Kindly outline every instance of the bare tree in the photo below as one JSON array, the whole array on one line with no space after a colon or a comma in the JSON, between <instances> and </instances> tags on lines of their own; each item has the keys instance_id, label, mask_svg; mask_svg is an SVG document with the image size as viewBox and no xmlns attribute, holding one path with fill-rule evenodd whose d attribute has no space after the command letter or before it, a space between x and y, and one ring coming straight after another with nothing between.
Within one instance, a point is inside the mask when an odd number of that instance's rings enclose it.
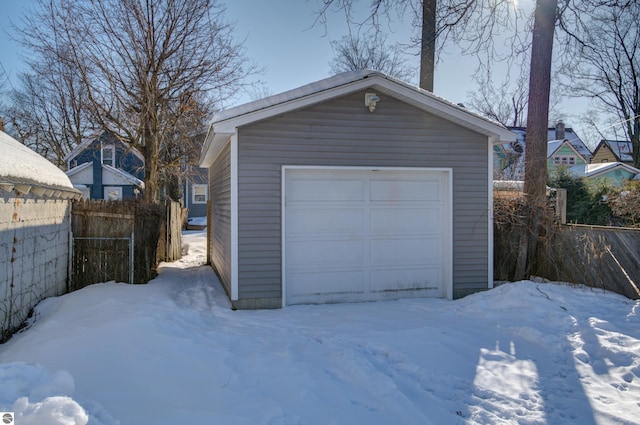
<instances>
[{"instance_id":1,"label":"bare tree","mask_svg":"<svg viewBox=\"0 0 640 425\"><path fill-rule=\"evenodd\" d=\"M634 165L640 168L640 20L640 1L630 0L621 2L609 0L585 0L583 1L566 3L560 22L561 27L567 35L565 47L565 62L561 70L566 79L565 83L572 95L593 98L606 113L615 113L628 138L632 142Z\"/></svg>"},{"instance_id":2,"label":"bare tree","mask_svg":"<svg viewBox=\"0 0 640 425\"><path fill-rule=\"evenodd\" d=\"M507 79L498 86L494 84L491 74L477 77L478 86L478 90L469 93L470 99L471 100L469 106L483 115L496 121L506 126L518 127L526 125L526 111L528 103L528 93L526 81L527 75L521 75L513 86Z\"/></svg>"},{"instance_id":3,"label":"bare tree","mask_svg":"<svg viewBox=\"0 0 640 425\"><path fill-rule=\"evenodd\" d=\"M318 11L318 22L325 24L330 10L343 11L349 24L361 27L369 27L375 32L381 32L383 21L403 20L408 11L413 18L412 23L418 34L412 39L412 46L419 49L420 63L420 87L433 92L436 54L450 40L454 40L463 48L463 52L477 54L481 57L504 60L508 60L514 57L514 53L525 51L529 45L519 38L522 32L519 27L524 13L510 0L373 0L368 3L368 11L363 18L355 10L359 0L319 0L321 5ZM501 56L494 47L496 37L506 28L510 28L512 36L508 42L513 48L509 53ZM485 59L480 62L483 67L489 66L490 62Z\"/></svg>"},{"instance_id":4,"label":"bare tree","mask_svg":"<svg viewBox=\"0 0 640 425\"><path fill-rule=\"evenodd\" d=\"M178 142L175 129L188 114L190 100L211 104L223 101L234 94L242 81L252 70L243 56L241 46L233 37L233 27L224 20L224 8L215 0L102 0L38 0L39 11L29 18L27 27L22 31L24 43L34 48L55 53L58 60L73 68L85 86L92 116L101 127L121 136L124 141L143 152L145 160L145 199L157 202L159 195L159 171L166 157L160 150Z\"/></svg>"},{"instance_id":5,"label":"bare tree","mask_svg":"<svg viewBox=\"0 0 640 425\"><path fill-rule=\"evenodd\" d=\"M6 109L7 107L5 103L5 98L8 85L8 77L4 67L0 61L0 130L5 131L5 121L7 112Z\"/></svg>"},{"instance_id":6,"label":"bare tree","mask_svg":"<svg viewBox=\"0 0 640 425\"><path fill-rule=\"evenodd\" d=\"M514 82L509 72L501 82L494 82L494 74L488 70L484 73L477 74L474 78L478 85L477 89L467 92L470 99L469 107L483 115L496 121L508 127L527 127L527 113L529 97L528 85L529 75L528 65L522 64L516 77ZM559 91L558 81L552 74L549 105L549 116L553 119L549 122L555 122L564 118L559 110L561 97L556 95ZM529 54L522 56L522 62L530 62Z\"/></svg>"},{"instance_id":7,"label":"bare tree","mask_svg":"<svg viewBox=\"0 0 640 425\"><path fill-rule=\"evenodd\" d=\"M86 87L68 63L59 61L51 55L37 55L37 59L28 61L29 71L19 75L20 84L10 92L11 105L7 111L7 121L21 141L60 167L65 167L64 157L91 132L93 127L88 109Z\"/></svg>"},{"instance_id":8,"label":"bare tree","mask_svg":"<svg viewBox=\"0 0 640 425\"><path fill-rule=\"evenodd\" d=\"M535 256L538 239L541 229L542 216L547 204L546 199L547 165L547 134L551 77L552 54L557 10L557 0L537 0L534 15L534 24L531 51L531 63L530 68L527 131L524 190L526 198L528 211L527 218L527 227L530 233L521 236L520 248L518 252L515 279L519 280L528 276L530 272L530 267Z\"/></svg>"},{"instance_id":9,"label":"bare tree","mask_svg":"<svg viewBox=\"0 0 640 425\"><path fill-rule=\"evenodd\" d=\"M352 35L345 36L338 41L332 42L332 46L335 52L335 56L330 63L330 68L333 73L366 69L378 70L386 74L404 81L410 80L415 73L415 69L408 64L406 59L403 54L401 46L397 44L389 47L386 42L386 38L381 33L377 33L374 37L360 37Z\"/></svg>"}]
</instances>

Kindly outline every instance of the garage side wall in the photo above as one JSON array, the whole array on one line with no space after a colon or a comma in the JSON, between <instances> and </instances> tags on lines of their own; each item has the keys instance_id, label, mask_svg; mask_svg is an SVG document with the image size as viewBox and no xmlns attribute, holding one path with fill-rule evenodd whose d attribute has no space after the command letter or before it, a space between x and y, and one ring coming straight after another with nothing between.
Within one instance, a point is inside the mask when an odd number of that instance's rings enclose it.
<instances>
[{"instance_id":1,"label":"garage side wall","mask_svg":"<svg viewBox=\"0 0 640 425\"><path fill-rule=\"evenodd\" d=\"M377 94L382 98L372 114L364 105L365 90L297 111L239 128L238 163L238 270L239 299L266 300L275 305L281 303L281 169L282 165L390 167L444 167L453 169L453 296L457 297L486 288L489 274L488 247L488 142L486 137L429 114L382 93Z\"/></svg>"},{"instance_id":2,"label":"garage side wall","mask_svg":"<svg viewBox=\"0 0 640 425\"><path fill-rule=\"evenodd\" d=\"M210 190L209 197L211 205L210 230L210 260L218 275L222 284L229 295L231 294L231 154L230 143L227 143L209 170L209 186Z\"/></svg>"},{"instance_id":3,"label":"garage side wall","mask_svg":"<svg viewBox=\"0 0 640 425\"><path fill-rule=\"evenodd\" d=\"M69 216L70 206L68 200L37 199L28 195L24 197L3 196L0 192L0 316L2 336L3 340L21 326L37 303L48 297L61 295L67 292L70 222Z\"/></svg>"}]
</instances>

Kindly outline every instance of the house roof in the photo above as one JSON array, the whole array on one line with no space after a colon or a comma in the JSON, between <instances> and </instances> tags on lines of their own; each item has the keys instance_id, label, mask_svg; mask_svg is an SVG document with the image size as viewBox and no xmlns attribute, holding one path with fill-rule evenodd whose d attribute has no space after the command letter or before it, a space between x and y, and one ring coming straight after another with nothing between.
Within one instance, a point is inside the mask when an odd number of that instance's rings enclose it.
<instances>
[{"instance_id":1,"label":"house roof","mask_svg":"<svg viewBox=\"0 0 640 425\"><path fill-rule=\"evenodd\" d=\"M552 127L547 129L547 141L551 142L554 141L562 141L567 140L577 153L578 152L586 161L593 156L591 152L586 145L574 131L573 129L569 127L565 128L565 138L560 140L556 136L556 128ZM508 127L508 129L515 133L517 138L517 142L521 146L517 149L522 149L523 153L526 145L526 127ZM503 145L503 148L508 151L514 151L514 146L508 145ZM548 156L552 153L548 151Z\"/></svg>"},{"instance_id":2,"label":"house roof","mask_svg":"<svg viewBox=\"0 0 640 425\"><path fill-rule=\"evenodd\" d=\"M126 181L137 187L144 188L144 182L132 175L124 171L111 166L106 164L101 164L102 171L113 174L122 178ZM66 171L66 175L70 177L80 173L88 168L92 167L93 162L87 162L78 166Z\"/></svg>"},{"instance_id":3,"label":"house roof","mask_svg":"<svg viewBox=\"0 0 640 425\"><path fill-rule=\"evenodd\" d=\"M594 177L601 175L619 168L627 170L637 178L640 174L640 170L627 164L620 162L611 162L607 163L600 163L580 165L568 168L575 175L579 177L585 177L587 178Z\"/></svg>"},{"instance_id":4,"label":"house roof","mask_svg":"<svg viewBox=\"0 0 640 425\"><path fill-rule=\"evenodd\" d=\"M23 193L33 192L37 194L43 194L49 196L68 198L76 197L79 193L73 187L67 175L52 163L34 151L22 144L5 133L0 131L0 168L0 189L7 191L16 190Z\"/></svg>"},{"instance_id":5,"label":"house roof","mask_svg":"<svg viewBox=\"0 0 640 425\"><path fill-rule=\"evenodd\" d=\"M108 142L112 143L116 141L125 145L125 143L118 139L111 133L103 130L96 134L86 138L78 145L64 157L64 161L68 162L75 157L80 153L88 148L92 143L98 139L104 138ZM130 146L128 146L132 153L144 162L144 156L136 149Z\"/></svg>"},{"instance_id":6,"label":"house roof","mask_svg":"<svg viewBox=\"0 0 640 425\"><path fill-rule=\"evenodd\" d=\"M586 163L589 160L583 156L576 148L575 146L565 139L566 140L555 140L548 142L547 147L547 158L551 157L551 156L563 146L567 146L583 159Z\"/></svg>"},{"instance_id":7,"label":"house roof","mask_svg":"<svg viewBox=\"0 0 640 425\"><path fill-rule=\"evenodd\" d=\"M629 141L602 140L595 149L594 153L599 150L601 146L606 145L612 152L620 162L633 162L633 156L632 158L633 148L632 143Z\"/></svg>"},{"instance_id":8,"label":"house roof","mask_svg":"<svg viewBox=\"0 0 640 425\"><path fill-rule=\"evenodd\" d=\"M492 143L507 143L515 141L515 136L502 125L446 100L429 92L376 71L364 70L342 73L289 91L235 107L218 113L211 122L201 155L201 166L206 167L212 163L230 136L236 133L238 127L325 101L367 88L392 96L423 110L488 136Z\"/></svg>"}]
</instances>

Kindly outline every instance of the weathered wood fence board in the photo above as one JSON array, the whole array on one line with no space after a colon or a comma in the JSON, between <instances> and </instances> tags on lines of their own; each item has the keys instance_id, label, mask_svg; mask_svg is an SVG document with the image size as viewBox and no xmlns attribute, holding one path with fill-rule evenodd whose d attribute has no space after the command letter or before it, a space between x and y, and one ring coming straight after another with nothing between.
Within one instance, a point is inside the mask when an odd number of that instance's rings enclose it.
<instances>
[{"instance_id":1,"label":"weathered wood fence board","mask_svg":"<svg viewBox=\"0 0 640 425\"><path fill-rule=\"evenodd\" d=\"M163 228L161 230L158 246L158 261L165 261L170 262L180 259L182 255L182 227L184 220L184 213L186 210L177 202L169 201L166 206L166 217Z\"/></svg>"},{"instance_id":2,"label":"weathered wood fence board","mask_svg":"<svg viewBox=\"0 0 640 425\"><path fill-rule=\"evenodd\" d=\"M640 299L640 229L574 225L562 225L547 241L548 246L541 254L554 260L555 264L550 261L540 261L539 275L554 280L583 283L589 286L601 288L613 291L634 299Z\"/></svg>"},{"instance_id":3,"label":"weathered wood fence board","mask_svg":"<svg viewBox=\"0 0 640 425\"><path fill-rule=\"evenodd\" d=\"M176 250L175 245L181 246L181 233L175 234L174 227L181 224L174 224L175 209L181 210L178 203L170 202L167 206L145 203L138 201L110 202L92 200L74 203L72 211L73 254L71 260L71 290L79 289L90 284L114 280L119 282L138 283L146 283L157 275L156 268L159 258L169 258L173 261L180 258L182 249ZM169 238L160 245L159 241L161 232L169 227ZM171 255L167 257L167 250Z\"/></svg>"},{"instance_id":4,"label":"weathered wood fence board","mask_svg":"<svg viewBox=\"0 0 640 425\"><path fill-rule=\"evenodd\" d=\"M561 225L554 223L552 219L546 219L546 231L539 237L536 259L529 273L552 280L583 284L616 292L633 299L640 299L640 229L573 225ZM528 230L515 221L509 222L496 222L494 226L494 276L496 280L510 280L514 273L517 251L517 234Z\"/></svg>"}]
</instances>

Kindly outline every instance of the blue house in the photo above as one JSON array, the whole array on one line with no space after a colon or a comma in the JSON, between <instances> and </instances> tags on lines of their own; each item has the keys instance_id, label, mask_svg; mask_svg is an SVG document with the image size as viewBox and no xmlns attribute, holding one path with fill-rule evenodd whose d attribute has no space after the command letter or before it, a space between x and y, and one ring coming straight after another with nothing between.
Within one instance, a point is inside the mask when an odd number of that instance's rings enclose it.
<instances>
[{"instance_id":1,"label":"blue house","mask_svg":"<svg viewBox=\"0 0 640 425\"><path fill-rule=\"evenodd\" d=\"M84 199L124 200L141 196L144 189L144 158L142 154L119 139L112 132L104 131L99 135L88 139L79 145L65 157L68 168L67 175L75 187L83 192Z\"/></svg>"},{"instance_id":2,"label":"blue house","mask_svg":"<svg viewBox=\"0 0 640 425\"><path fill-rule=\"evenodd\" d=\"M206 218L207 214L208 191L208 173L206 169L195 166L190 166L185 183L184 192L184 207L188 209L188 218Z\"/></svg>"}]
</instances>

